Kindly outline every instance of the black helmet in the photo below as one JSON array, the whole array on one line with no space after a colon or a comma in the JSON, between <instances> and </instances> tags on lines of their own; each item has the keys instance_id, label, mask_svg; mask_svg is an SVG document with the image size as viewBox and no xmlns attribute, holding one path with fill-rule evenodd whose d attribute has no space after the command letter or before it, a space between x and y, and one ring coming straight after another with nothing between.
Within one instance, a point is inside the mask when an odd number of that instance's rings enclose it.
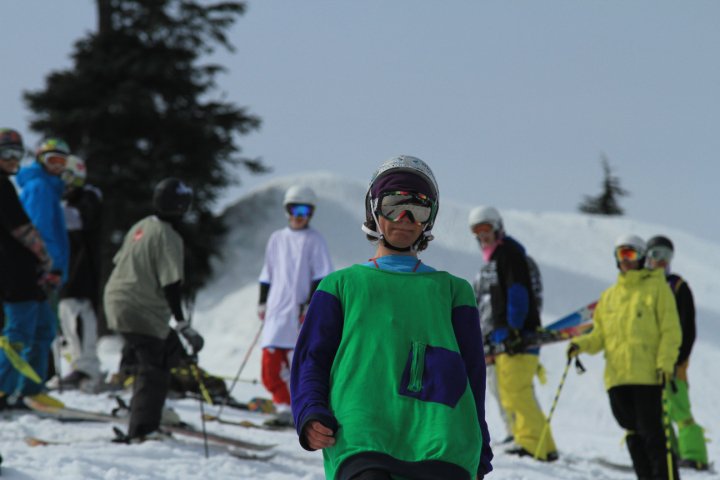
<instances>
[{"instance_id":1,"label":"black helmet","mask_svg":"<svg viewBox=\"0 0 720 480\"><path fill-rule=\"evenodd\" d=\"M655 247L665 247L674 252L674 246L671 240L664 236L658 235L649 239L647 243L647 249L649 250Z\"/></svg>"},{"instance_id":2,"label":"black helmet","mask_svg":"<svg viewBox=\"0 0 720 480\"><path fill-rule=\"evenodd\" d=\"M154 190L153 201L154 208L157 214L164 216L181 216L187 212L191 204L193 195L192 189L179 179L172 177L159 181Z\"/></svg>"},{"instance_id":3,"label":"black helmet","mask_svg":"<svg viewBox=\"0 0 720 480\"><path fill-rule=\"evenodd\" d=\"M674 255L674 246L670 239L664 236L657 235L648 240L647 245L647 258L656 262L663 261L670 263ZM649 262L647 266L653 266Z\"/></svg>"}]
</instances>

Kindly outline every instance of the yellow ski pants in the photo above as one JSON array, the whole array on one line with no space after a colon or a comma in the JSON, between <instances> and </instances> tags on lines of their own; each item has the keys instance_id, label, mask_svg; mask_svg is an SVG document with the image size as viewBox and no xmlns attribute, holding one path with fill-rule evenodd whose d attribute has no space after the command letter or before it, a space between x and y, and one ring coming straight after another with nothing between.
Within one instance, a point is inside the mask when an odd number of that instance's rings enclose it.
<instances>
[{"instance_id":1,"label":"yellow ski pants","mask_svg":"<svg viewBox=\"0 0 720 480\"><path fill-rule=\"evenodd\" d=\"M496 357L495 362L499 393L502 406L513 419L513 433L515 443L534 455L537 449L543 429L546 423L546 419L534 395L533 378L538 371L539 359L537 355L529 354L518 354L514 355L502 354ZM548 453L558 451L549 427L539 454L539 459L545 460Z\"/></svg>"}]
</instances>

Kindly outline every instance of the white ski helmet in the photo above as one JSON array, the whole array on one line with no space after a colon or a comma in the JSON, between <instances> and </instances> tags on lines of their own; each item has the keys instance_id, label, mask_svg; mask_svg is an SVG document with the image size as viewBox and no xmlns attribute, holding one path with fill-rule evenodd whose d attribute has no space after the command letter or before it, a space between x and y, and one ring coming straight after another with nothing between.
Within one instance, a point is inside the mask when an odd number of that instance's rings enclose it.
<instances>
[{"instance_id":1,"label":"white ski helmet","mask_svg":"<svg viewBox=\"0 0 720 480\"><path fill-rule=\"evenodd\" d=\"M492 225L494 231L503 231L503 226L502 217L497 209L491 206L479 206L472 209L469 214L468 220L468 224L471 229L476 225L486 223Z\"/></svg>"},{"instance_id":2,"label":"white ski helmet","mask_svg":"<svg viewBox=\"0 0 720 480\"><path fill-rule=\"evenodd\" d=\"M67 187L82 187L84 184L87 176L87 172L85 162L77 156L71 154L67 157L67 161L65 169L61 174L61 178Z\"/></svg>"},{"instance_id":3,"label":"white ski helmet","mask_svg":"<svg viewBox=\"0 0 720 480\"><path fill-rule=\"evenodd\" d=\"M361 228L369 237L377 241L383 239L383 233L380 229L376 211L378 199L373 197L372 188L378 180L394 172L406 172L419 176L431 189L430 196L435 202L435 208L429 220L424 226L423 232L418 240L412 247L415 251L423 250L433 238L431 233L439 208L439 189L433 173L429 166L419 158L407 155L399 155L386 160L373 174L370 180L365 200L366 212L366 220Z\"/></svg>"},{"instance_id":4,"label":"white ski helmet","mask_svg":"<svg viewBox=\"0 0 720 480\"><path fill-rule=\"evenodd\" d=\"M636 250L641 257L645 256L646 250L646 244L644 240L640 237L636 235L626 234L627 235L622 235L616 239L614 247L616 249L623 246L627 246L632 248Z\"/></svg>"},{"instance_id":5,"label":"white ski helmet","mask_svg":"<svg viewBox=\"0 0 720 480\"><path fill-rule=\"evenodd\" d=\"M285 207L290 204L301 204L315 206L316 202L316 194L312 189L306 186L297 185L293 185L285 193L283 204Z\"/></svg>"}]
</instances>

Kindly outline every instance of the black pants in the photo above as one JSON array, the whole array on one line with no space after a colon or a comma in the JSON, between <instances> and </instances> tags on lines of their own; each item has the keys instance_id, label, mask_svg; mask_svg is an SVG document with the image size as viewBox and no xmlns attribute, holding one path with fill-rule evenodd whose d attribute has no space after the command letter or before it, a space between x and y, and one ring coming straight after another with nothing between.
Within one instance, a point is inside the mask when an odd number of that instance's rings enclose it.
<instances>
[{"instance_id":1,"label":"black pants","mask_svg":"<svg viewBox=\"0 0 720 480\"><path fill-rule=\"evenodd\" d=\"M611 388L608 392L612 411L620 426L628 431L626 442L637 477L642 480L668 480L667 456L666 441L663 422L662 397L662 387L649 385L623 385ZM674 479L679 480L675 458L673 458Z\"/></svg>"},{"instance_id":2,"label":"black pants","mask_svg":"<svg viewBox=\"0 0 720 480\"><path fill-rule=\"evenodd\" d=\"M128 431L128 436L132 438L146 435L155 431L159 428L163 408L170 382L170 369L177 365L182 346L176 334L172 330L170 335L164 340L154 337L138 334L123 333L125 343L122 362L132 365L135 378L133 384L133 394L130 407L131 413Z\"/></svg>"},{"instance_id":3,"label":"black pants","mask_svg":"<svg viewBox=\"0 0 720 480\"><path fill-rule=\"evenodd\" d=\"M373 469L371 470L366 470L359 474L355 476L353 476L351 480L391 480L391 475L385 471Z\"/></svg>"}]
</instances>

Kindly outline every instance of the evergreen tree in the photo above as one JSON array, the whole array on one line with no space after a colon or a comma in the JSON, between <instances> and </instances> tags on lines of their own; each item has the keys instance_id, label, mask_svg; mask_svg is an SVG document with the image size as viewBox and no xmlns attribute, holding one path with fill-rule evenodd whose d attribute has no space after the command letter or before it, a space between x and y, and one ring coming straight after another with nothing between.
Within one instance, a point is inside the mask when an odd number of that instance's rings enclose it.
<instances>
[{"instance_id":1,"label":"evergreen tree","mask_svg":"<svg viewBox=\"0 0 720 480\"><path fill-rule=\"evenodd\" d=\"M579 210L584 213L613 216L611 215L623 215L624 211L620 206L618 202L618 197L629 195L629 192L621 187L619 177L613 175L606 156L602 154L601 159L604 175L602 184L603 190L601 194L595 197L585 195L585 200L578 206Z\"/></svg>"},{"instance_id":2,"label":"evergreen tree","mask_svg":"<svg viewBox=\"0 0 720 480\"><path fill-rule=\"evenodd\" d=\"M215 64L200 64L200 56L212 53L217 46L233 50L225 34L245 9L243 2L227 1L214 2L186 0L97 0L98 30L76 42L73 54L74 66L68 70L52 72L47 78L44 90L24 93L26 102L34 114L30 127L41 134L58 136L67 140L73 151L86 160L90 183L100 186L104 196L103 254L102 279L106 279L112 267L111 260L128 228L142 217L150 213L153 187L163 178L175 175L193 187L195 196L191 215L183 235L186 241L186 293L193 293L210 274L210 257L217 252L218 241L224 229L219 218L212 214L210 208L222 189L238 179L231 172L240 164L255 173L267 170L261 161L241 157L237 138L259 127L259 118L234 105L213 96L217 89L214 79L223 69Z\"/></svg>"}]
</instances>

